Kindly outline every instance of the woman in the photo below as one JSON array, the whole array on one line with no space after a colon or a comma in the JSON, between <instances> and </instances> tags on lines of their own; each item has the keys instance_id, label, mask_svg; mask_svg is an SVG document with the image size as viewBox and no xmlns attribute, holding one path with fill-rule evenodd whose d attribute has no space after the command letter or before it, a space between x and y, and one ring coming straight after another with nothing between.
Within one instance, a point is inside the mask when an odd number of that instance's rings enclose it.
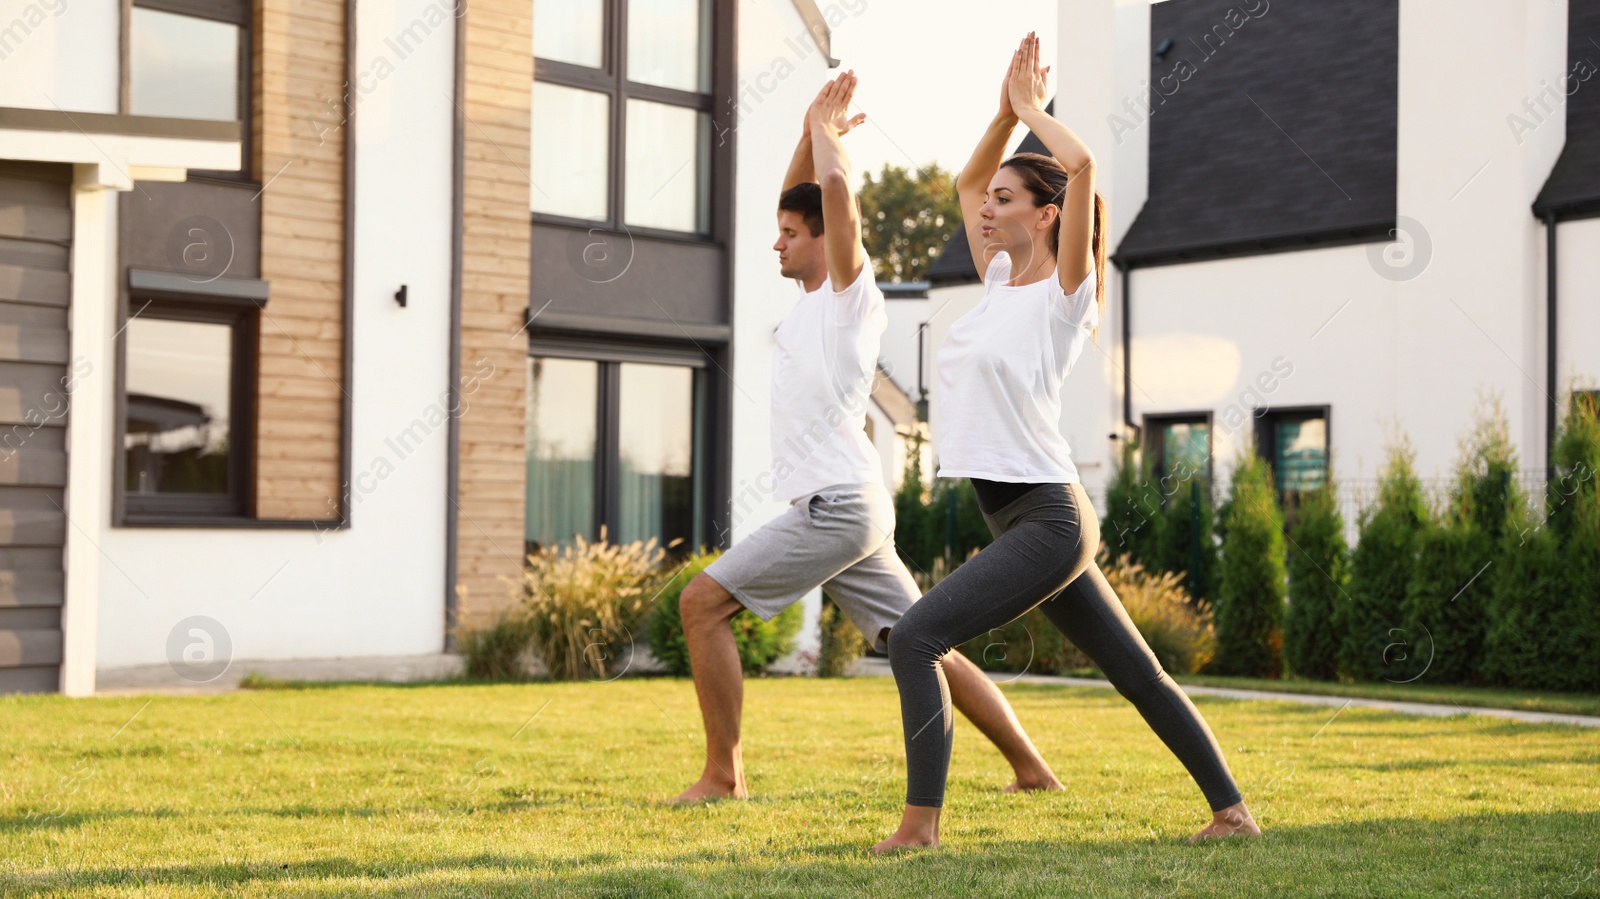
<instances>
[{"instance_id":1,"label":"woman","mask_svg":"<svg viewBox=\"0 0 1600 899\"><path fill-rule=\"evenodd\" d=\"M937 357L943 409L936 436L943 477L969 477L995 541L927 593L890 631L889 656L900 693L908 769L907 803L899 829L874 851L935 845L951 750L952 722L948 687L938 659L950 649L1040 606L1050 621L1099 666L1197 780L1213 812L1213 822L1192 838L1259 833L1211 732L1191 702L1162 669L1093 560L1099 545L1099 525L1058 428L1062 380L1097 329L1104 300L1104 202L1093 190L1093 155L1072 131L1043 111L1046 69L1038 68L1038 39L1030 32L1012 58L998 112L956 183L972 255L986 265L984 298L974 310L952 325ZM1023 153L1001 162L1006 144L1020 119L1055 157Z\"/></svg>"}]
</instances>

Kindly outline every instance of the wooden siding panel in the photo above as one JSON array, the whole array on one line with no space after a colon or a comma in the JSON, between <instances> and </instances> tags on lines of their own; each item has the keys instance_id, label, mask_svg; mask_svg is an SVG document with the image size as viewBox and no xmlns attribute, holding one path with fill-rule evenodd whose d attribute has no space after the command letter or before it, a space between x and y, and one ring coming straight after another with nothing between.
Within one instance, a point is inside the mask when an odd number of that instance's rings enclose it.
<instances>
[{"instance_id":1,"label":"wooden siding panel","mask_svg":"<svg viewBox=\"0 0 1600 899\"><path fill-rule=\"evenodd\" d=\"M261 518L336 518L340 490L344 391L344 233L345 124L344 120L346 7L344 0L259 0L260 75L257 79L257 170L265 185L261 195L261 276L272 284L272 294L260 323L256 482L257 513Z\"/></svg>"},{"instance_id":2,"label":"wooden siding panel","mask_svg":"<svg viewBox=\"0 0 1600 899\"><path fill-rule=\"evenodd\" d=\"M478 380L460 419L456 588L461 622L481 623L512 601L511 582L520 576L524 545L525 331L518 335L528 303L531 230L528 197L532 66L530 5L523 0L478 0L466 10L464 88L461 378L466 385ZM495 367L488 377L480 372L484 360Z\"/></svg>"}]
</instances>

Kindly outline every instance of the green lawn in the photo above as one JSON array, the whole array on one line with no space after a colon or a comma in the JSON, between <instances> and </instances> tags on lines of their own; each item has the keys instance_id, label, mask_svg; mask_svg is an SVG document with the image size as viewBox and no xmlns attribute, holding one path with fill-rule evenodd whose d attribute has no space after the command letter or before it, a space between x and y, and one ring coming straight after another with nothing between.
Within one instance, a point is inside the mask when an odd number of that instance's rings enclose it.
<instances>
[{"instance_id":1,"label":"green lawn","mask_svg":"<svg viewBox=\"0 0 1600 899\"><path fill-rule=\"evenodd\" d=\"M1007 694L1069 789L1049 796L1002 796L1006 766L963 720L958 728L942 850L875 859L865 849L892 830L901 805L904 771L894 683L885 678L823 681L796 678L753 680L747 692L746 752L754 800L681 809L661 804L698 774L702 747L692 684L680 679L628 679L606 684L350 686L177 698L0 698L0 895L709 896L1600 896L1600 732L1474 717L1420 718L1377 711L1199 698L1266 836L1190 847L1182 839L1210 819L1198 790L1125 701L1105 689L1011 685Z\"/></svg>"}]
</instances>

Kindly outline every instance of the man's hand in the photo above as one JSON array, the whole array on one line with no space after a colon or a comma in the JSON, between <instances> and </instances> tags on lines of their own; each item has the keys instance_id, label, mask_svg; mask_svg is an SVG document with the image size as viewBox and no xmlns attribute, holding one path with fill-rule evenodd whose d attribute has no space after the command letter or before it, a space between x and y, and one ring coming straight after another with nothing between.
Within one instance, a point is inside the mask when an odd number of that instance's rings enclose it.
<instances>
[{"instance_id":1,"label":"man's hand","mask_svg":"<svg viewBox=\"0 0 1600 899\"><path fill-rule=\"evenodd\" d=\"M1047 85L1046 78L1050 67L1038 67L1039 40L1032 31L1022 41L1013 62L1007 84L1007 100L1018 115L1031 111L1042 111L1047 97Z\"/></svg>"},{"instance_id":2,"label":"man's hand","mask_svg":"<svg viewBox=\"0 0 1600 899\"><path fill-rule=\"evenodd\" d=\"M865 114L850 115L849 107L858 82L851 69L825 84L807 111L807 128L824 127L837 136L842 136L866 120Z\"/></svg>"}]
</instances>

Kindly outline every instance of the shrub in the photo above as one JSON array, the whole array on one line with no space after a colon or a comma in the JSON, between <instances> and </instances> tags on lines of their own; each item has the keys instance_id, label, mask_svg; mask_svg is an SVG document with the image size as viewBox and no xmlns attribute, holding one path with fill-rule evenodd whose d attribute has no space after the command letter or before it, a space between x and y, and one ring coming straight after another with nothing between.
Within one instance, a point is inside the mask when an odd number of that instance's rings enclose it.
<instances>
[{"instance_id":1,"label":"shrub","mask_svg":"<svg viewBox=\"0 0 1600 899\"><path fill-rule=\"evenodd\" d=\"M1136 447L1127 443L1121 453L1112 479L1107 485L1105 514L1101 522L1101 536L1113 556L1127 556L1135 563L1151 564L1156 561L1164 519L1161 513L1161 497L1158 489L1145 478L1135 458Z\"/></svg>"},{"instance_id":2,"label":"shrub","mask_svg":"<svg viewBox=\"0 0 1600 899\"><path fill-rule=\"evenodd\" d=\"M1155 558L1150 567L1155 571L1176 573L1189 596L1208 599L1216 595L1216 581L1220 561L1214 535L1214 514L1208 481L1200 476L1159 484L1159 492L1165 495L1165 505L1160 526L1155 531Z\"/></svg>"},{"instance_id":3,"label":"shrub","mask_svg":"<svg viewBox=\"0 0 1600 899\"><path fill-rule=\"evenodd\" d=\"M824 591L819 621L819 645L816 669L817 677L841 677L847 674L852 664L866 653L869 647L868 640Z\"/></svg>"},{"instance_id":4,"label":"shrub","mask_svg":"<svg viewBox=\"0 0 1600 899\"><path fill-rule=\"evenodd\" d=\"M692 672L681 616L680 601L683 588L721 554L716 551L701 551L692 555L684 566L673 574L662 590L648 623L648 636L652 654L676 676L690 676ZM793 649L794 639L803 623L803 609L797 602L769 621L763 621L748 610L740 611L730 622L743 670L747 673L759 673Z\"/></svg>"},{"instance_id":5,"label":"shrub","mask_svg":"<svg viewBox=\"0 0 1600 899\"><path fill-rule=\"evenodd\" d=\"M1464 447L1448 509L1420 525L1416 539L1416 564L1408 581L1404 606L1405 638L1416 645L1403 679L1442 682L1465 682L1482 679L1482 661L1488 599L1494 580L1483 576L1489 567L1500 561L1501 544L1513 506L1521 504L1520 492L1511 479L1518 465L1503 410L1496 403L1480 408L1471 437ZM1398 671L1388 677L1397 680Z\"/></svg>"},{"instance_id":6,"label":"shrub","mask_svg":"<svg viewBox=\"0 0 1600 899\"><path fill-rule=\"evenodd\" d=\"M913 571L927 569L942 552L942 529L935 535L934 514L924 490L921 462L922 439L918 434L908 454L902 483L894 498L896 519L895 540L897 551L911 563Z\"/></svg>"},{"instance_id":7,"label":"shrub","mask_svg":"<svg viewBox=\"0 0 1600 899\"><path fill-rule=\"evenodd\" d=\"M463 657L465 676L470 679L487 680L513 680L525 677L527 673L519 658L527 650L532 632L527 617L519 607L500 612L488 626L482 627L459 625L454 630L456 649Z\"/></svg>"},{"instance_id":8,"label":"shrub","mask_svg":"<svg viewBox=\"0 0 1600 899\"><path fill-rule=\"evenodd\" d=\"M1268 464L1249 453L1235 465L1225 525L1226 533L1223 544L1218 608L1216 614L1217 651L1209 670L1224 674L1274 678L1280 675L1285 586L1283 522Z\"/></svg>"},{"instance_id":9,"label":"shrub","mask_svg":"<svg viewBox=\"0 0 1600 899\"><path fill-rule=\"evenodd\" d=\"M1356 679L1377 680L1390 673L1385 654L1394 640L1391 631L1403 626L1403 605L1408 584L1415 565L1417 534L1428 517L1421 484L1414 471L1414 451L1404 439L1392 446L1380 477L1376 505L1361 511L1358 543L1351 557L1350 602L1336 606L1341 641L1339 657L1342 670Z\"/></svg>"},{"instance_id":10,"label":"shrub","mask_svg":"<svg viewBox=\"0 0 1600 899\"><path fill-rule=\"evenodd\" d=\"M1192 597L1184 588L1179 573L1153 573L1124 557L1102 567L1103 573L1141 635L1167 671L1180 674L1195 673L1211 663L1217 650L1217 637L1211 608L1205 600Z\"/></svg>"},{"instance_id":11,"label":"shrub","mask_svg":"<svg viewBox=\"0 0 1600 899\"><path fill-rule=\"evenodd\" d=\"M1565 575L1558 538L1526 507L1514 518L1515 532L1507 534L1502 540L1503 562L1484 576L1492 578L1488 610L1489 623L1485 637L1484 676L1489 681L1525 689L1570 687L1579 681L1570 677L1573 672L1559 652L1557 630L1567 600Z\"/></svg>"},{"instance_id":12,"label":"shrub","mask_svg":"<svg viewBox=\"0 0 1600 899\"><path fill-rule=\"evenodd\" d=\"M1518 510L1503 540L1503 564L1494 582L1489 608L1489 627L1485 639L1485 673L1489 679L1516 687L1576 690L1600 690L1600 489L1600 426L1592 406L1578 402L1561 425L1552 458L1554 476L1546 490L1547 520L1541 521L1527 510Z\"/></svg>"},{"instance_id":13,"label":"shrub","mask_svg":"<svg viewBox=\"0 0 1600 899\"><path fill-rule=\"evenodd\" d=\"M591 543L579 537L574 545L528 557L522 580L522 612L528 622L530 648L554 680L575 680L587 675L599 678L614 677L631 664L634 641L650 604L667 577L660 567L666 553L653 539L620 546L606 542L603 528L600 541Z\"/></svg>"},{"instance_id":14,"label":"shrub","mask_svg":"<svg viewBox=\"0 0 1600 899\"><path fill-rule=\"evenodd\" d=\"M1563 501L1553 506L1552 517L1562 544L1565 567L1565 601L1557 618L1558 654L1567 665L1567 683L1570 689L1600 690L1600 409L1586 398L1574 403L1564 423L1555 449L1556 487Z\"/></svg>"},{"instance_id":15,"label":"shrub","mask_svg":"<svg viewBox=\"0 0 1600 899\"><path fill-rule=\"evenodd\" d=\"M1348 600L1344 587L1348 578L1348 550L1335 487L1331 479L1318 489L1304 495L1297 520L1290 533L1291 540L1286 561L1289 595L1285 627L1284 650L1286 667L1298 676L1331 681L1337 676L1339 635L1335 620L1337 605Z\"/></svg>"}]
</instances>

